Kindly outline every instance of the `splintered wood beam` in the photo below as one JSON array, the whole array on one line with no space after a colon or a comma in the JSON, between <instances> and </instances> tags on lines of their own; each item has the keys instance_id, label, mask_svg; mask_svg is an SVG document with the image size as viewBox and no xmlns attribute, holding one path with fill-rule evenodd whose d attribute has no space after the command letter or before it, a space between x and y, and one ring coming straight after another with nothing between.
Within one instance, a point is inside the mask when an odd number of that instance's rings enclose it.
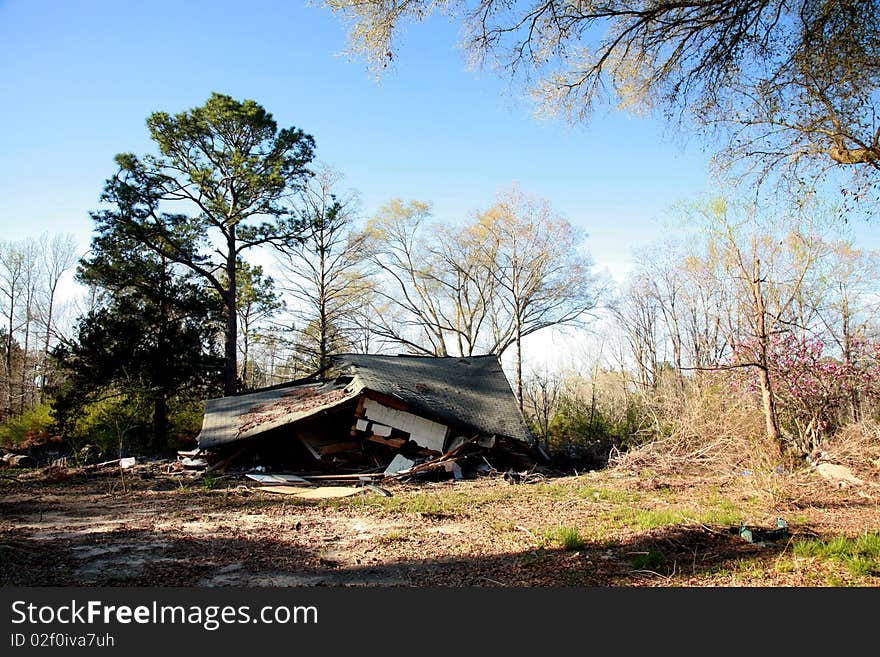
<instances>
[{"instance_id":1,"label":"splintered wood beam","mask_svg":"<svg viewBox=\"0 0 880 657\"><path fill-rule=\"evenodd\" d=\"M436 458L417 465L403 472L385 476L382 481L386 481L398 479L422 472L431 470L441 466L445 462L449 461L466 446L476 442L480 435L475 435L454 448Z\"/></svg>"},{"instance_id":2,"label":"splintered wood beam","mask_svg":"<svg viewBox=\"0 0 880 657\"><path fill-rule=\"evenodd\" d=\"M365 437L368 440L380 444L386 445L395 448L400 448L408 442L406 439L396 438L387 438L373 434Z\"/></svg>"},{"instance_id":3,"label":"splintered wood beam","mask_svg":"<svg viewBox=\"0 0 880 657\"><path fill-rule=\"evenodd\" d=\"M204 470L204 473L208 473L216 471L223 472L230 464L243 455L247 448L243 448L210 466Z\"/></svg>"},{"instance_id":4,"label":"splintered wood beam","mask_svg":"<svg viewBox=\"0 0 880 657\"><path fill-rule=\"evenodd\" d=\"M355 418L364 418L364 405L366 398L365 394L361 394L358 399L358 403L355 410Z\"/></svg>"}]
</instances>

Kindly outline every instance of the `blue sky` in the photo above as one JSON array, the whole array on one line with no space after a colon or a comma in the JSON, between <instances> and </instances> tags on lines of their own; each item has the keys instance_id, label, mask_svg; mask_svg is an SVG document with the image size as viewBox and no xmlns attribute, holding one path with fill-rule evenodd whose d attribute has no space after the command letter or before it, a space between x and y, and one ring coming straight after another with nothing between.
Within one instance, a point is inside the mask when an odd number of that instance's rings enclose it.
<instances>
[{"instance_id":1,"label":"blue sky","mask_svg":"<svg viewBox=\"0 0 880 657\"><path fill-rule=\"evenodd\" d=\"M439 18L407 30L395 69L376 82L363 64L340 55L345 46L345 27L325 9L306 6L304 0L233 2L106 2L8 0L0 4L0 123L3 127L0 154L0 239L15 239L44 232L74 232L86 247L92 229L88 211L96 207L103 181L114 172L113 155L121 151L150 151L144 120L154 110L178 112L203 103L212 91L258 100L284 126L296 125L316 137L316 156L345 172L347 185L361 194L365 216L393 196L433 201L436 218L453 222L490 203L498 190L516 181L526 191L548 198L558 210L588 233L587 247L598 266L621 276L633 248L664 234L663 219L672 203L710 190L703 142L693 137L685 144L660 121L610 113L600 115L587 127L571 129L559 122L535 120L528 104L495 75L468 71L456 44L456 27Z\"/></svg>"}]
</instances>

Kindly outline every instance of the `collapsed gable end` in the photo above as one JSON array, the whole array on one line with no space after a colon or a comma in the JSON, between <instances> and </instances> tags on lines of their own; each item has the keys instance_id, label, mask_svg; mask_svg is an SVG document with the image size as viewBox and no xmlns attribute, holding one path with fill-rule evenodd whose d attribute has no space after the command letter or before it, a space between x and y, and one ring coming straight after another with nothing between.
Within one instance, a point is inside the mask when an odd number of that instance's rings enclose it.
<instances>
[{"instance_id":1,"label":"collapsed gable end","mask_svg":"<svg viewBox=\"0 0 880 657\"><path fill-rule=\"evenodd\" d=\"M537 444L527 427L497 357L441 358L345 354L333 358L333 368L340 376L320 382L295 383L240 395L208 400L202 430L198 440L200 449L218 448L267 435L286 435L299 441L315 459L322 460L332 455L360 450L365 443L399 449L408 443L428 452L442 453L463 439L482 436L494 446L496 437L503 437L533 447Z\"/></svg>"}]
</instances>

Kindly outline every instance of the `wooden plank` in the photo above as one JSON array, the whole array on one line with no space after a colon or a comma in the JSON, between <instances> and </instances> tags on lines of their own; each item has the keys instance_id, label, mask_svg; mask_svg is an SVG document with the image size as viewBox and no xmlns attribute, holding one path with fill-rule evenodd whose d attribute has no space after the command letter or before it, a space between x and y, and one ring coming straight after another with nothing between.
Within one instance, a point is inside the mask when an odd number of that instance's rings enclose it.
<instances>
[{"instance_id":1,"label":"wooden plank","mask_svg":"<svg viewBox=\"0 0 880 657\"><path fill-rule=\"evenodd\" d=\"M373 478L381 478L385 475L381 473L345 473L347 474L324 475L312 475L306 474L300 475L308 480L343 480L350 479Z\"/></svg>"},{"instance_id":2,"label":"wooden plank","mask_svg":"<svg viewBox=\"0 0 880 657\"><path fill-rule=\"evenodd\" d=\"M360 395L355 411L355 418L362 418L364 415L364 405L366 397L364 395Z\"/></svg>"},{"instance_id":3,"label":"wooden plank","mask_svg":"<svg viewBox=\"0 0 880 657\"><path fill-rule=\"evenodd\" d=\"M296 475L288 474L255 474L247 473L246 477L255 481L266 484L308 485L312 485L310 482L303 478Z\"/></svg>"},{"instance_id":4,"label":"wooden plank","mask_svg":"<svg viewBox=\"0 0 880 657\"><path fill-rule=\"evenodd\" d=\"M418 473L431 470L442 466L444 462L450 460L467 445L474 443L478 439L478 435L470 438L461 444L442 455L434 459L415 466L403 473L393 474L386 476L382 481L392 480Z\"/></svg>"},{"instance_id":5,"label":"wooden plank","mask_svg":"<svg viewBox=\"0 0 880 657\"><path fill-rule=\"evenodd\" d=\"M322 457L322 455L313 444L313 442L297 432L296 437L306 448L310 453L316 460L320 460Z\"/></svg>"},{"instance_id":6,"label":"wooden plank","mask_svg":"<svg viewBox=\"0 0 880 657\"><path fill-rule=\"evenodd\" d=\"M297 497L305 499L325 499L349 497L365 491L363 488L357 487L331 486L319 487L311 489L307 489L300 491Z\"/></svg>"},{"instance_id":7,"label":"wooden plank","mask_svg":"<svg viewBox=\"0 0 880 657\"><path fill-rule=\"evenodd\" d=\"M215 471L224 472L226 467L227 467L245 453L246 448L242 448L233 454L210 466L203 473L209 473Z\"/></svg>"},{"instance_id":8,"label":"wooden plank","mask_svg":"<svg viewBox=\"0 0 880 657\"><path fill-rule=\"evenodd\" d=\"M393 448L398 449L408 442L406 439L394 438L387 438L375 435L366 436L366 440L385 445Z\"/></svg>"},{"instance_id":9,"label":"wooden plank","mask_svg":"<svg viewBox=\"0 0 880 657\"><path fill-rule=\"evenodd\" d=\"M365 491L363 488L342 486L328 486L306 489L299 488L294 486L259 486L255 490L292 496L303 499L325 499L349 497Z\"/></svg>"}]
</instances>

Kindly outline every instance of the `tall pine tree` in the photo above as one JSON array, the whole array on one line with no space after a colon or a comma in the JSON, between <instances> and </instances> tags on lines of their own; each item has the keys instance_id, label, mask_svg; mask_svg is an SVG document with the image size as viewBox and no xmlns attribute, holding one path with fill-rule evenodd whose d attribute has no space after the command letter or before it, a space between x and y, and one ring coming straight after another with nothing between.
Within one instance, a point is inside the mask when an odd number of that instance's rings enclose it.
<instances>
[{"instance_id":1,"label":"tall pine tree","mask_svg":"<svg viewBox=\"0 0 880 657\"><path fill-rule=\"evenodd\" d=\"M224 391L228 396L238 391L237 344L237 261L245 250L265 244L284 249L298 242L304 225L291 201L310 173L306 167L313 158L314 138L295 128L279 129L271 114L253 100L238 101L215 92L204 105L173 116L163 112L152 113L146 123L160 154L138 157L127 152L116 156L119 172L106 183L102 199L108 208L91 214L102 231L110 230L147 248L160 257L185 266L219 294L224 303L225 323Z\"/></svg>"}]
</instances>

